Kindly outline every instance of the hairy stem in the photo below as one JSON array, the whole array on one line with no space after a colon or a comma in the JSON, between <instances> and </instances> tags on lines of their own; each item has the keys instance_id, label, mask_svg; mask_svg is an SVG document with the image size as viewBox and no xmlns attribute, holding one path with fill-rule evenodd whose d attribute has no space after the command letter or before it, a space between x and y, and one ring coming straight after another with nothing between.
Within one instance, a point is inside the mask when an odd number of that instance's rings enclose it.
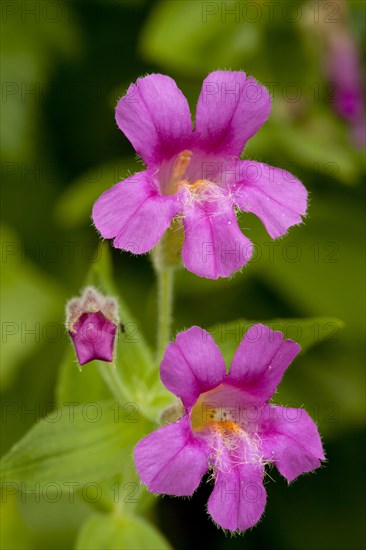
<instances>
[{"instance_id":1,"label":"hairy stem","mask_svg":"<svg viewBox=\"0 0 366 550\"><path fill-rule=\"evenodd\" d=\"M171 333L172 312L173 302L173 293L174 269L168 268L157 270L158 288L158 322L157 345L157 358L160 363L166 347L170 339Z\"/></svg>"}]
</instances>

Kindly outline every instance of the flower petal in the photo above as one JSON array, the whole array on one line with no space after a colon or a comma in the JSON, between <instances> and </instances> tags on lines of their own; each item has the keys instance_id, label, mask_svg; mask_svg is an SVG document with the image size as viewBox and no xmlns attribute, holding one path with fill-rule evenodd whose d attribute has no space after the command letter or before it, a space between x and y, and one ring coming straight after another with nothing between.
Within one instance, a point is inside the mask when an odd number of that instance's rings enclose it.
<instances>
[{"instance_id":1,"label":"flower petal","mask_svg":"<svg viewBox=\"0 0 366 550\"><path fill-rule=\"evenodd\" d=\"M98 230L104 238L111 238L115 237L114 246L131 252L135 254L143 254L153 248L170 225L172 219L179 211L181 207L179 195L169 196L161 196L152 182L149 172L145 171L136 174L118 183L103 193L95 203L93 209L93 220Z\"/></svg>"},{"instance_id":2,"label":"flower petal","mask_svg":"<svg viewBox=\"0 0 366 550\"><path fill-rule=\"evenodd\" d=\"M235 213L229 200L222 197L221 201L194 202L184 209L184 223L185 235L182 253L182 261L187 269L199 276L214 279L220 277L228 277L240 269L248 262L252 255L253 249L252 243L243 235L237 223Z\"/></svg>"},{"instance_id":3,"label":"flower petal","mask_svg":"<svg viewBox=\"0 0 366 550\"><path fill-rule=\"evenodd\" d=\"M325 459L320 436L316 425L307 412L303 409L296 409L267 405L264 420L261 424L261 430L262 448L264 455L264 459L273 462L284 477L290 482L294 480L297 476L303 473L312 471L320 466L320 461Z\"/></svg>"},{"instance_id":4,"label":"flower petal","mask_svg":"<svg viewBox=\"0 0 366 550\"><path fill-rule=\"evenodd\" d=\"M247 141L255 134L268 118L271 107L271 100L268 91L251 77L247 78L244 72L217 71L208 75L204 81L197 105L195 131L199 145L203 150L230 155L239 156Z\"/></svg>"},{"instance_id":5,"label":"flower petal","mask_svg":"<svg viewBox=\"0 0 366 550\"><path fill-rule=\"evenodd\" d=\"M243 531L254 526L260 519L264 511L266 503L266 492L263 485L264 469L263 463L250 452L249 446L242 443L235 452L235 458L225 449L221 449L220 458L220 466L215 473L215 485L212 493L208 501L208 511L215 522L223 528L232 531Z\"/></svg>"},{"instance_id":6,"label":"flower petal","mask_svg":"<svg viewBox=\"0 0 366 550\"><path fill-rule=\"evenodd\" d=\"M143 483L147 485L150 492L180 496L190 496L197 488L208 467L208 450L205 442L194 437L190 428L188 417L184 417L177 422L165 426L153 432L139 442L136 446L134 452L135 465Z\"/></svg>"},{"instance_id":7,"label":"flower petal","mask_svg":"<svg viewBox=\"0 0 366 550\"><path fill-rule=\"evenodd\" d=\"M239 385L248 393L264 400L269 399L274 393L286 369L301 349L299 345L291 340L284 340L283 334L278 331L273 331L268 327L261 324L256 324L247 331L238 348L233 359L228 378L229 381Z\"/></svg>"},{"instance_id":8,"label":"flower petal","mask_svg":"<svg viewBox=\"0 0 366 550\"><path fill-rule=\"evenodd\" d=\"M239 176L241 180L232 186L236 204L244 211L253 213L260 218L269 234L273 238L277 238L285 234L291 226L301 223L307 209L307 191L300 181L287 171L254 161L239 161Z\"/></svg>"},{"instance_id":9,"label":"flower petal","mask_svg":"<svg viewBox=\"0 0 366 550\"><path fill-rule=\"evenodd\" d=\"M223 357L213 338L209 333L197 326L193 326L189 329L178 334L175 342L170 343L167 348L160 369L161 379L166 388L180 398L186 408L193 406L200 394L214 388L222 383L226 375L226 370Z\"/></svg>"},{"instance_id":10,"label":"flower petal","mask_svg":"<svg viewBox=\"0 0 366 550\"><path fill-rule=\"evenodd\" d=\"M74 323L73 328L69 333L73 341L79 364L83 365L95 359L110 362L113 360L113 354L117 325L109 320L99 311L97 312L84 312L79 319Z\"/></svg>"},{"instance_id":11,"label":"flower petal","mask_svg":"<svg viewBox=\"0 0 366 550\"><path fill-rule=\"evenodd\" d=\"M182 151L187 148L188 141L192 139L192 123L188 102L172 78L159 74L154 74L138 79L136 84L131 84L125 96L120 99L116 108L116 121L119 127L124 133L147 165L155 166L164 158L168 158Z\"/></svg>"}]
</instances>

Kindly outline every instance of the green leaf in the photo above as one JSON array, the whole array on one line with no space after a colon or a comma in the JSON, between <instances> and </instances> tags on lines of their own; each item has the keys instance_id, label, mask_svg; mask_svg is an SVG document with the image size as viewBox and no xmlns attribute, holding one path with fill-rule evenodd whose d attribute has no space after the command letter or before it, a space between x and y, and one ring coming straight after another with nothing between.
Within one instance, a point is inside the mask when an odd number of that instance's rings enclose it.
<instances>
[{"instance_id":1,"label":"green leaf","mask_svg":"<svg viewBox=\"0 0 366 550\"><path fill-rule=\"evenodd\" d=\"M240 319L226 323L218 324L208 329L211 334L222 351L227 367L229 367L236 350L244 335L251 326L257 323L261 323L268 326L273 330L279 331L283 333L285 337L293 340L300 344L303 352L315 345L323 341L333 342L338 336L339 330L345 326L343 322L335 318L327 317L314 317L310 318L275 319L268 321L251 321Z\"/></svg>"},{"instance_id":2,"label":"green leaf","mask_svg":"<svg viewBox=\"0 0 366 550\"><path fill-rule=\"evenodd\" d=\"M76 550L119 550L123 549L130 550L168 550L172 547L157 530L143 519L135 516L127 516L121 517L101 515L97 515L89 519L82 528L76 546Z\"/></svg>"},{"instance_id":3,"label":"green leaf","mask_svg":"<svg viewBox=\"0 0 366 550\"><path fill-rule=\"evenodd\" d=\"M143 32L140 46L142 53L145 58L170 70L178 71L189 76L206 76L210 70L215 70L220 67L242 68L244 63L252 60L260 46L263 36L261 26L245 22L241 17L239 25L234 16L228 16L224 25L221 18L220 6L213 3L205 3L189 0L184 2L171 0L160 2L155 5ZM212 14L206 13L206 4L211 5L216 13Z\"/></svg>"},{"instance_id":4,"label":"green leaf","mask_svg":"<svg viewBox=\"0 0 366 550\"><path fill-rule=\"evenodd\" d=\"M52 495L50 486L42 491L37 491L36 487L31 486L28 493L14 494L12 487L3 491L0 507L0 515L1 529L0 533L1 541L0 548L8 550L24 550L45 549L64 550L68 548L74 548L75 541L80 527L89 517L95 513L86 503L73 495L56 492Z\"/></svg>"},{"instance_id":5,"label":"green leaf","mask_svg":"<svg viewBox=\"0 0 366 550\"><path fill-rule=\"evenodd\" d=\"M74 349L70 340L70 344L66 352L60 366L58 381L56 389L56 396L57 402L61 405L70 401L74 402L85 403L110 399L111 393L101 376L99 370L96 360L89 364L81 371L79 370Z\"/></svg>"},{"instance_id":6,"label":"green leaf","mask_svg":"<svg viewBox=\"0 0 366 550\"><path fill-rule=\"evenodd\" d=\"M101 403L96 402L82 405L58 407L32 428L10 451L1 461L1 481L13 483L59 483L59 489L67 491L70 483L77 483L77 489L85 484L108 480L114 475L119 474L124 468L124 464L131 461L132 446L149 430L149 426L138 414L138 408L132 403L122 407L113 402Z\"/></svg>"},{"instance_id":7,"label":"green leaf","mask_svg":"<svg viewBox=\"0 0 366 550\"><path fill-rule=\"evenodd\" d=\"M300 167L305 167L321 173L326 177L332 177L347 185L354 185L360 182L360 178L362 167L362 157L360 153L350 148L348 144L349 137L343 124L330 113L324 113L320 111L314 111L312 119L306 121L306 124L294 125L293 120L286 120L278 109L274 109L269 127L271 144L274 140L278 147L277 155L280 150L291 160L292 166L296 163Z\"/></svg>"},{"instance_id":8,"label":"green leaf","mask_svg":"<svg viewBox=\"0 0 366 550\"><path fill-rule=\"evenodd\" d=\"M363 234L362 210L363 198L361 194L353 196L343 188L334 188L326 188L324 193L319 193L311 202L308 215L303 225L292 228L283 239L271 241L254 218L242 214L239 220L244 232L250 223L259 259L247 263L251 274L259 276L299 311L310 311L313 316L320 316L327 312L345 321L348 330L352 329L352 338L363 339L362 329L364 317L362 305L366 293L362 278L364 271L364 260L362 240L354 237ZM348 291L350 284L353 292Z\"/></svg>"},{"instance_id":9,"label":"green leaf","mask_svg":"<svg viewBox=\"0 0 366 550\"><path fill-rule=\"evenodd\" d=\"M5 549L32 550L32 530L26 525L20 513L18 503L15 495L10 496L3 493L2 497L2 501L0 505L0 515L2 528L0 534L1 548Z\"/></svg>"}]
</instances>

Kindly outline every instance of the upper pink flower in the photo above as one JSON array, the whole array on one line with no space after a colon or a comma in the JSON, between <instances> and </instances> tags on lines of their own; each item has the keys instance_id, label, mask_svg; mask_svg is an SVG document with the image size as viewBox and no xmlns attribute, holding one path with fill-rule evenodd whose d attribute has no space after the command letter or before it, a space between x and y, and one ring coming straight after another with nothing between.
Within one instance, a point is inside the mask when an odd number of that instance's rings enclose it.
<instances>
[{"instance_id":1,"label":"upper pink flower","mask_svg":"<svg viewBox=\"0 0 366 550\"><path fill-rule=\"evenodd\" d=\"M175 343L169 343L161 365L161 378L164 385L182 401L185 411L180 419L153 432L140 441L135 448L135 464L142 481L151 492L179 496L189 496L193 494L207 470L211 471L215 484L208 502L208 512L218 525L231 531L243 531L255 525L263 514L266 502L266 493L263 483L265 465L272 462L290 483L300 474L316 469L325 457L317 427L305 410L275 406L269 403L286 369L300 350L300 346L291 340L285 340L281 332L275 332L263 325L258 324L249 329L238 348L228 374L220 351L210 334L196 326L177 335Z\"/></svg>"},{"instance_id":2,"label":"upper pink flower","mask_svg":"<svg viewBox=\"0 0 366 550\"><path fill-rule=\"evenodd\" d=\"M359 51L356 42L349 29L345 28L329 34L328 43L327 60L326 71L330 82L333 86L332 92L334 104L334 108L341 117L349 121L352 137L355 144L358 148L364 148L366 139L365 118L364 86L362 66Z\"/></svg>"},{"instance_id":3,"label":"upper pink flower","mask_svg":"<svg viewBox=\"0 0 366 550\"><path fill-rule=\"evenodd\" d=\"M227 277L245 265L252 255L252 243L239 231L234 208L256 214L262 221L271 237L276 238L284 235L291 226L301 222L307 206L307 193L300 181L286 171L257 162L238 159L247 142L267 120L272 105L269 93L251 77L247 78L244 72L217 71L207 75L198 100L194 130L192 124L188 102L172 78L164 75L154 74L137 80L120 100L116 109L116 121L147 166L146 170L129 177L105 192L96 202L93 209L93 221L104 238L114 238L114 246L138 254L146 253L155 246L176 216L183 218L185 236L182 252L182 260L187 269L200 276L210 278Z\"/></svg>"}]
</instances>

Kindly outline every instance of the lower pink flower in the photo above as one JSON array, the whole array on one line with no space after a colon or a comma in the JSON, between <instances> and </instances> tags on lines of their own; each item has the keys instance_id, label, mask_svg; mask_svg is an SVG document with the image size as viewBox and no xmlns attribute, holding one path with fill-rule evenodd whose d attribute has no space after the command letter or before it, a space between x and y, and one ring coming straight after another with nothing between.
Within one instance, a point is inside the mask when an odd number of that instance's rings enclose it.
<instances>
[{"instance_id":1,"label":"lower pink flower","mask_svg":"<svg viewBox=\"0 0 366 550\"><path fill-rule=\"evenodd\" d=\"M169 344L161 365L161 378L165 386L182 400L186 413L177 421L162 427L141 440L135 448L135 464L142 481L150 492L178 496L191 496L198 487L204 474L210 469L214 482L214 488L208 502L208 511L214 521L223 528L232 531L243 531L255 525L263 514L266 502L266 492L263 485L266 463L273 463L290 483L299 475L317 469L324 458L321 440L316 425L305 410L286 408L269 404L268 400L272 397L286 369L300 350L300 346L291 340L285 340L282 333L273 331L264 325L257 324L248 331L239 346L228 374L221 353L211 335L199 327L194 327L177 335L176 341Z\"/></svg>"}]
</instances>

